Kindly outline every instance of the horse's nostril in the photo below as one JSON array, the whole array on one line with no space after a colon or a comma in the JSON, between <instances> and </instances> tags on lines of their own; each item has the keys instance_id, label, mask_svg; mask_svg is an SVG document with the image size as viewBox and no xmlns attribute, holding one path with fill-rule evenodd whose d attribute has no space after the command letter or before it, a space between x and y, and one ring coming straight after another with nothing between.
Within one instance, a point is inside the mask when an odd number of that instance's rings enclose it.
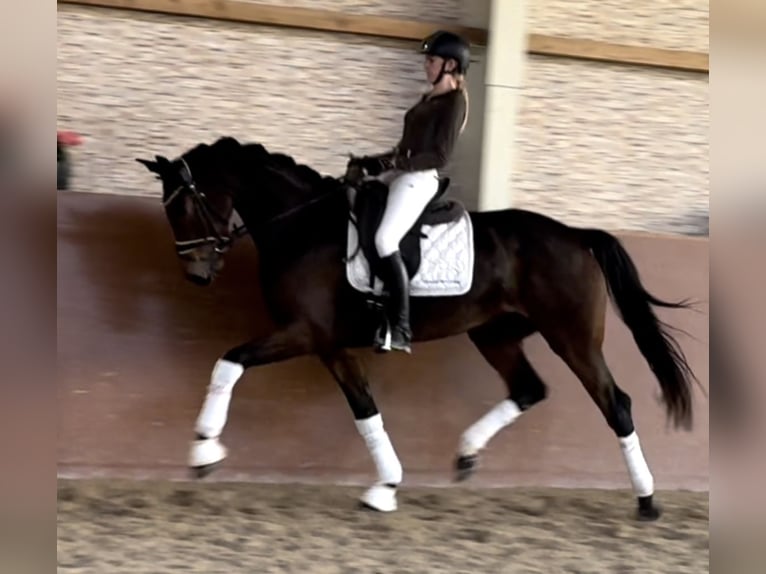
<instances>
[{"instance_id":1,"label":"horse's nostril","mask_svg":"<svg viewBox=\"0 0 766 574\"><path fill-rule=\"evenodd\" d=\"M187 274L187 279L194 284L200 286L209 286L212 280L211 276L202 276L194 274Z\"/></svg>"}]
</instances>

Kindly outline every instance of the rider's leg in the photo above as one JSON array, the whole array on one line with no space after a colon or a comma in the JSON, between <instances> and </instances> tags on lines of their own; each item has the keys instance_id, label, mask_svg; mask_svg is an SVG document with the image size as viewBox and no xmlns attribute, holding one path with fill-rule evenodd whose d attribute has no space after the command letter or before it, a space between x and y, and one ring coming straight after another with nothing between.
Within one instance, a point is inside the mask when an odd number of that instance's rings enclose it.
<instances>
[{"instance_id":1,"label":"rider's leg","mask_svg":"<svg viewBox=\"0 0 766 574\"><path fill-rule=\"evenodd\" d=\"M438 191L438 175L435 169L418 172L402 172L391 181L385 211L376 233L375 243L378 254L381 258L387 257L399 250L400 241L418 219L425 208Z\"/></svg>"},{"instance_id":2,"label":"rider's leg","mask_svg":"<svg viewBox=\"0 0 766 574\"><path fill-rule=\"evenodd\" d=\"M410 352L411 332L409 322L409 278L399 248L400 240L415 223L438 190L438 176L435 170L420 172L406 172L396 177L390 184L387 205L375 238L375 245L382 262L385 275L383 279L391 295L389 317L391 324L391 348Z\"/></svg>"}]
</instances>

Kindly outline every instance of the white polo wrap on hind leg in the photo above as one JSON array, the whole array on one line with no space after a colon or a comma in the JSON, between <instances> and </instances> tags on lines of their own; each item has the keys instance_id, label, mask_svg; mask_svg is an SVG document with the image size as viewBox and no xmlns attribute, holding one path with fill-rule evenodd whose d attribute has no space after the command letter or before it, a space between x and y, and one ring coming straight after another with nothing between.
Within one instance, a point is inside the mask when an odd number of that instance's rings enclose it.
<instances>
[{"instance_id":1,"label":"white polo wrap on hind leg","mask_svg":"<svg viewBox=\"0 0 766 574\"><path fill-rule=\"evenodd\" d=\"M380 482L386 484L399 484L402 479L403 470L400 461L397 456L387 433L384 428L382 417L379 413L367 419L356 420L355 423L358 430L365 442L376 467Z\"/></svg>"},{"instance_id":2,"label":"white polo wrap on hind leg","mask_svg":"<svg viewBox=\"0 0 766 574\"><path fill-rule=\"evenodd\" d=\"M231 362L220 358L216 363L212 373L205 401L197 419L195 430L201 435L210 438L219 437L226 423L233 387L244 372L244 367L240 364Z\"/></svg>"},{"instance_id":3,"label":"white polo wrap on hind leg","mask_svg":"<svg viewBox=\"0 0 766 574\"><path fill-rule=\"evenodd\" d=\"M464 432L461 438L460 451L460 455L474 455L484 448L490 439L498 432L505 427L511 424L523 413L515 402L509 399L506 399L498 404L472 425Z\"/></svg>"},{"instance_id":4,"label":"white polo wrap on hind leg","mask_svg":"<svg viewBox=\"0 0 766 574\"><path fill-rule=\"evenodd\" d=\"M634 492L639 497L645 497L653 494L654 490L654 480L641 449L639 438L635 431L626 437L619 439L620 444L625 463L627 467Z\"/></svg>"}]
</instances>

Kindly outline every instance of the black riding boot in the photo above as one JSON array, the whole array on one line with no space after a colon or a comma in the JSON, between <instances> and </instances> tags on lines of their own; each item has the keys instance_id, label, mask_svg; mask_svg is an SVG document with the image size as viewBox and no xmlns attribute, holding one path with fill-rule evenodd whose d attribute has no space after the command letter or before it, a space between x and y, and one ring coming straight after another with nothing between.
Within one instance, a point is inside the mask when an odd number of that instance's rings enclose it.
<instances>
[{"instance_id":1,"label":"black riding boot","mask_svg":"<svg viewBox=\"0 0 766 574\"><path fill-rule=\"evenodd\" d=\"M412 336L410 325L409 288L409 277L401 253L397 251L388 257L382 258L381 262L384 266L386 276L384 281L389 292L389 299L387 312L391 333L390 348L384 342L379 346L379 350L386 351L393 349L411 353L410 346Z\"/></svg>"}]
</instances>

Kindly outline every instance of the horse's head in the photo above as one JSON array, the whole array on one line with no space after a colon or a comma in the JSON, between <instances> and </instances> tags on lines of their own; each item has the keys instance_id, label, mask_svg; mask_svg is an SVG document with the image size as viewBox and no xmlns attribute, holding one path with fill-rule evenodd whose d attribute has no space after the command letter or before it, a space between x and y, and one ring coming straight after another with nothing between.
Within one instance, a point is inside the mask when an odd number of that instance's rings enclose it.
<instances>
[{"instance_id":1,"label":"horse's head","mask_svg":"<svg viewBox=\"0 0 766 574\"><path fill-rule=\"evenodd\" d=\"M234 208L233 204L232 179L226 168L236 160L240 147L238 141L227 138L217 142L212 146L200 145L172 161L162 156L155 156L155 160L136 159L163 182L162 202L175 239L176 251L187 279L199 285L209 285L224 266L222 256L231 244L230 223Z\"/></svg>"}]
</instances>

